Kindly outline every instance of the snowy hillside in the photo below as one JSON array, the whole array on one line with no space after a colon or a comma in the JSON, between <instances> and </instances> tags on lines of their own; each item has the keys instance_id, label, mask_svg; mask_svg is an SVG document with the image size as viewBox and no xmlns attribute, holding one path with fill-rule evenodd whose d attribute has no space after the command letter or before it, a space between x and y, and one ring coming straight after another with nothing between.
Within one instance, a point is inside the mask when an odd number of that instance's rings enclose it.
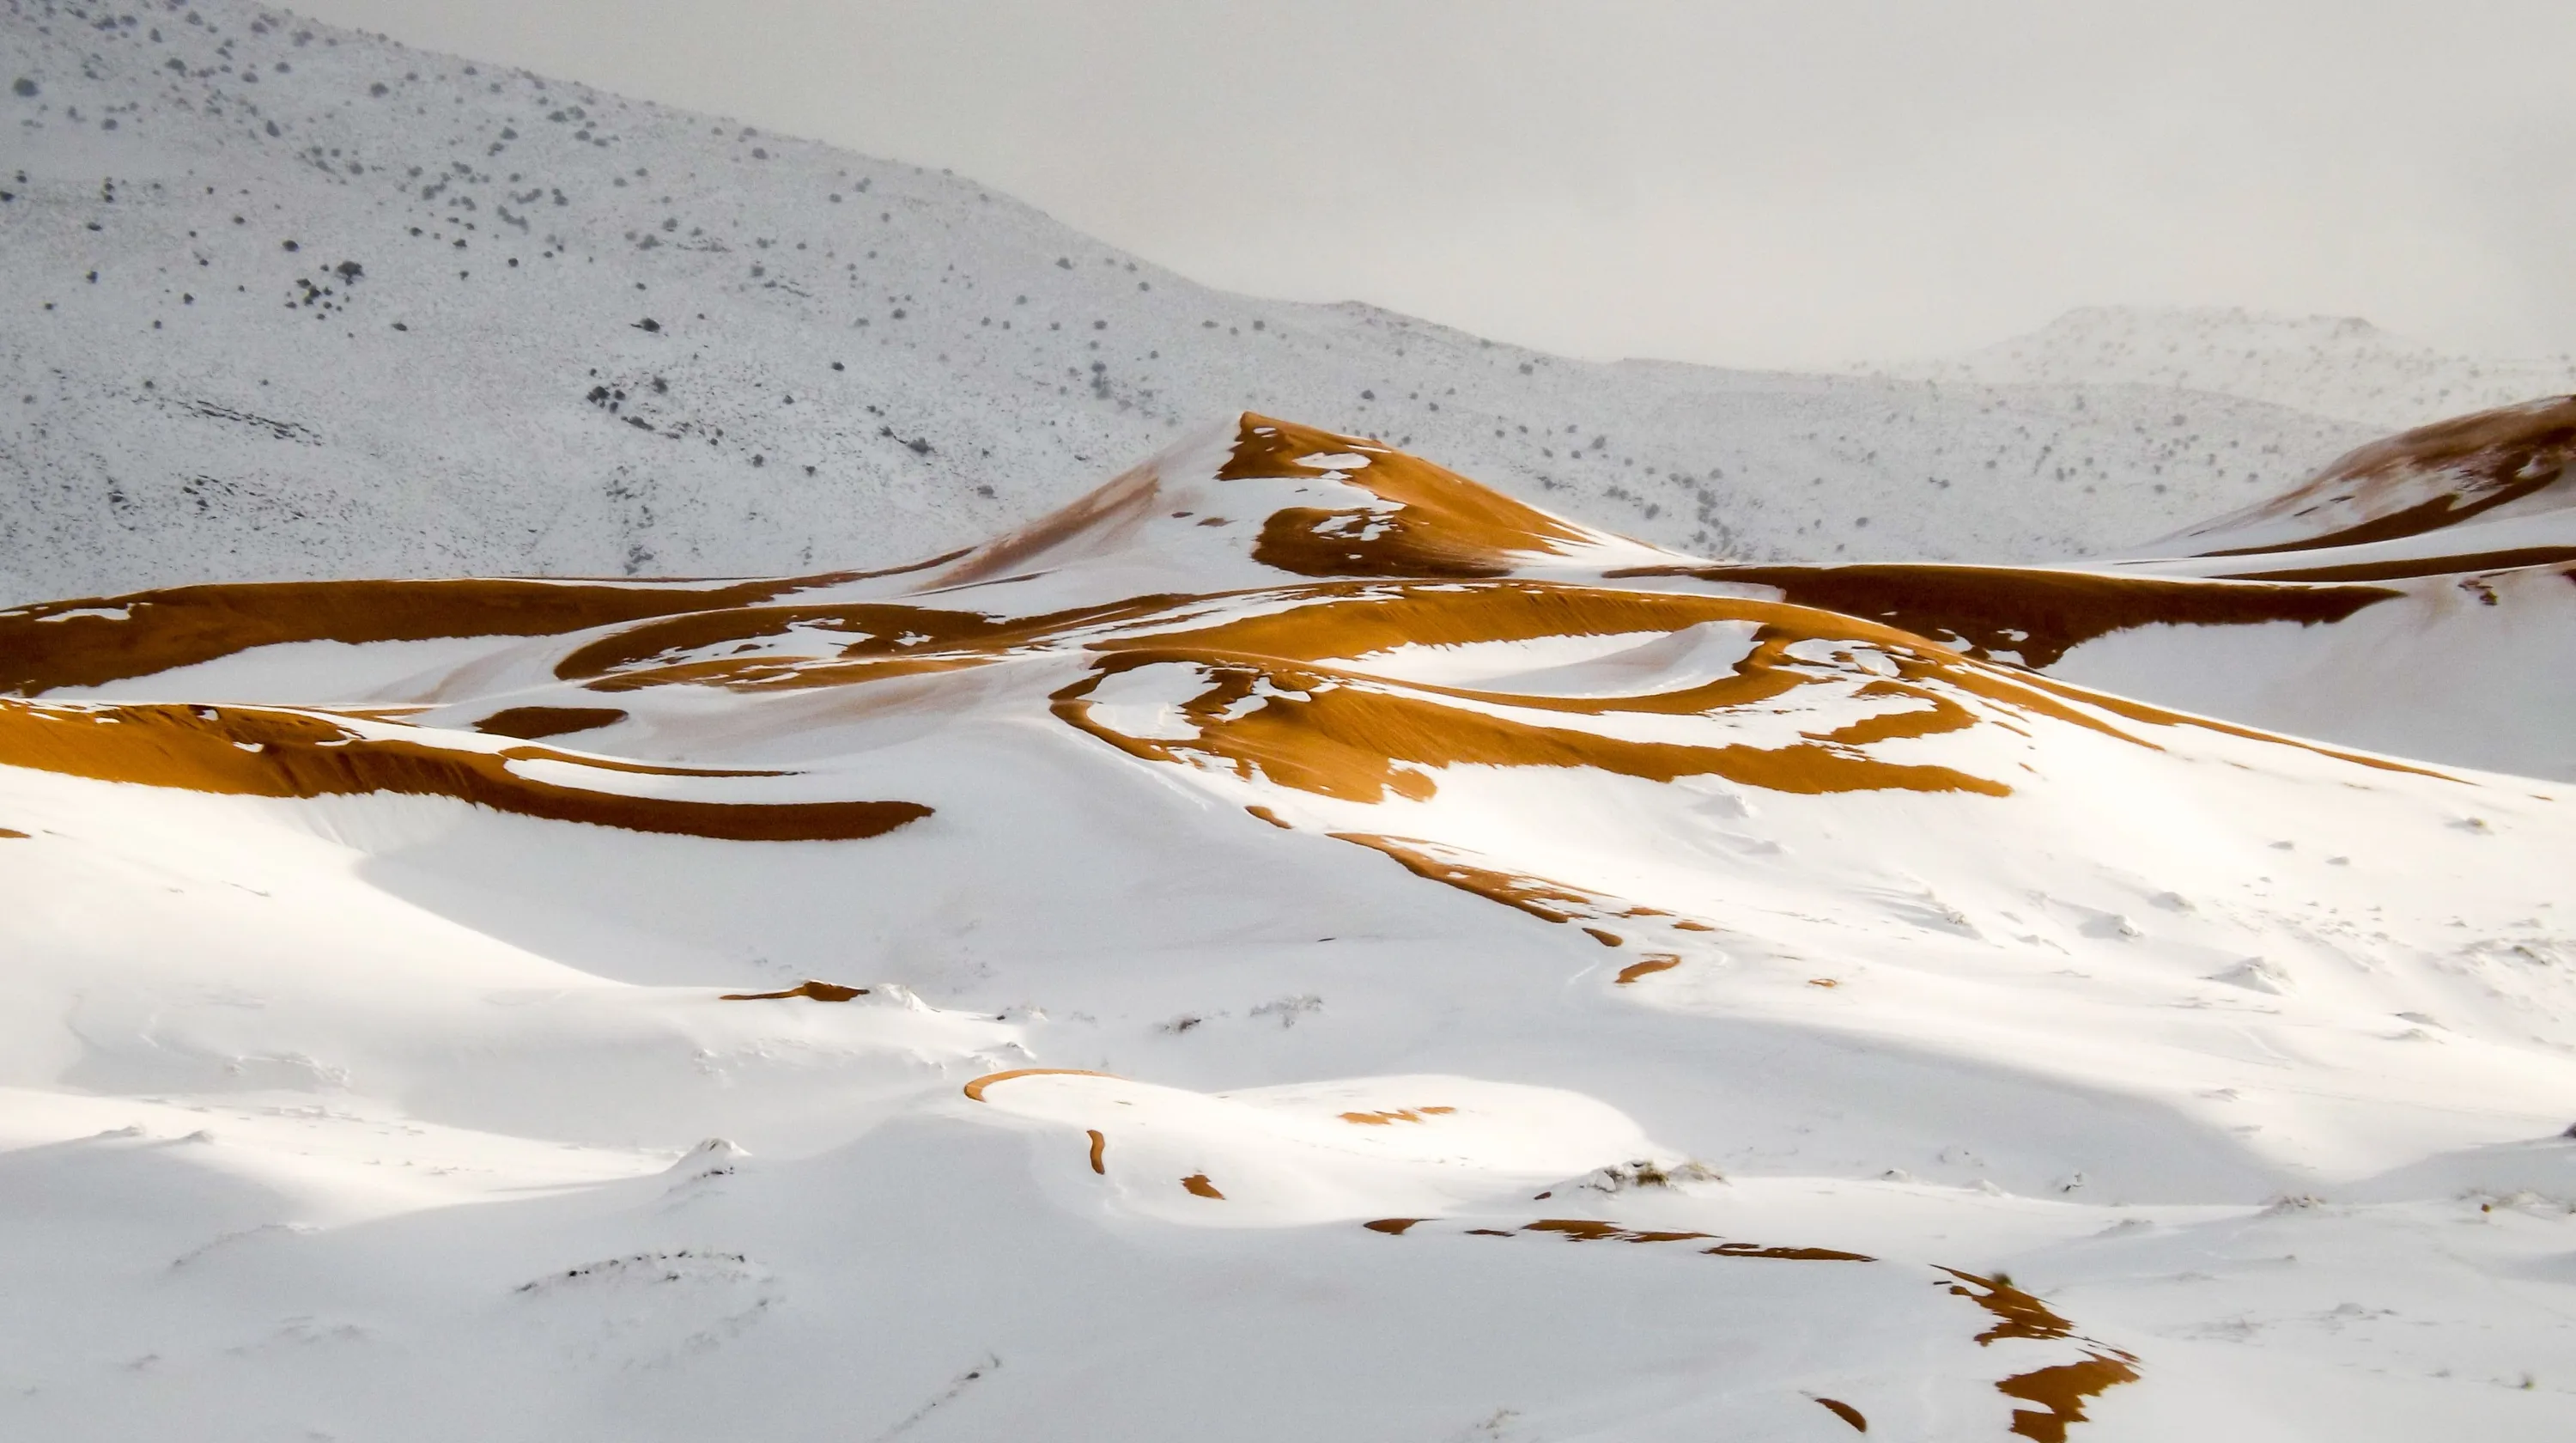
<instances>
[{"instance_id":1,"label":"snowy hillside","mask_svg":"<svg viewBox=\"0 0 2576 1443\"><path fill-rule=\"evenodd\" d=\"M2503 360L2451 355L2351 317L2264 315L2231 308L2183 309L2092 307L2071 312L2038 331L1956 358L1869 369L1870 373L1982 385L2145 385L2235 396L2387 430L2410 428L2460 414L2576 389L2576 356Z\"/></svg>"},{"instance_id":2,"label":"snowy hillside","mask_svg":"<svg viewBox=\"0 0 2576 1443\"><path fill-rule=\"evenodd\" d=\"M762 574L899 563L1046 511L1184 426L1254 406L1404 443L1505 489L1660 543L1742 557L2030 560L2111 552L2266 494L2379 431L2246 400L2132 386L1986 385L1738 373L1659 363L1588 364L1522 351L1366 307L1275 304L1212 291L1116 253L976 184L524 74L409 50L236 0L120 7L0 0L0 565L0 603L209 580L465 574ZM1283 227L1364 224L1351 216L1281 215Z\"/></svg>"},{"instance_id":3,"label":"snowy hillside","mask_svg":"<svg viewBox=\"0 0 2576 1443\"><path fill-rule=\"evenodd\" d=\"M197 589L0 614L0 1029L0 1434L42 1438L1482 1440L2268 1440L2563 1439L2575 1423L2576 923L2563 914L2576 813L2563 786L2358 752L2125 701L1864 617L1789 603L1366 441L1250 416L1193 434L1048 518L897 572L734 583L391 581ZM2381 450L2385 499L2418 508L2470 451ZM2526 471L2554 415L2482 422L2479 456ZM2053 572L2285 603L2315 584ZM2064 632L2044 586L1997 642Z\"/></svg>"}]
</instances>

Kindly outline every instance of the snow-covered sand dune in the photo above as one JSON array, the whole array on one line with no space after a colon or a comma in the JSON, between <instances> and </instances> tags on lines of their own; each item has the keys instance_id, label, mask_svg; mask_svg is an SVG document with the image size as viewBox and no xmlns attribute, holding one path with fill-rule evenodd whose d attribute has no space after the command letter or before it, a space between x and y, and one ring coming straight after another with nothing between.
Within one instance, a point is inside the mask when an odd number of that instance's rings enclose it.
<instances>
[{"instance_id":1,"label":"snow-covered sand dune","mask_svg":"<svg viewBox=\"0 0 2576 1443\"><path fill-rule=\"evenodd\" d=\"M2566 780L2576 776L2576 675L2564 664L2576 647L2576 397L2557 397L2447 420L2361 447L2280 495L2153 543L2142 557L2055 568L1904 564L1664 567L1665 572L1751 587L1759 594L1869 616L1943 639L1975 656L2013 661L2069 680L2190 710L2400 754Z\"/></svg>"},{"instance_id":2,"label":"snow-covered sand dune","mask_svg":"<svg viewBox=\"0 0 2576 1443\"><path fill-rule=\"evenodd\" d=\"M2576 814L2562 785L2297 738L2069 682L2087 647L2156 629L2319 640L2391 606L2341 581L2217 580L2293 552L2145 570L1965 571L1895 607L1801 604L1831 573L1753 578L1530 506L1379 442L1251 415L1196 432L1050 515L926 562L773 582L378 581L185 588L0 612L0 1060L0 1421L24 1437L1623 1439L2564 1437L2575 1415L2576 923L2562 915ZM2311 535L2492 491L2442 461Z\"/></svg>"}]
</instances>

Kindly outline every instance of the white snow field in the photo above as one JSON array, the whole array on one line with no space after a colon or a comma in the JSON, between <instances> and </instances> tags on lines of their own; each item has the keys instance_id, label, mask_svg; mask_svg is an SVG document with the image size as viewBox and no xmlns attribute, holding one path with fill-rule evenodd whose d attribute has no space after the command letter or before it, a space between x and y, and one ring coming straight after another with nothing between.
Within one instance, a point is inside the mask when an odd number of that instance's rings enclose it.
<instances>
[{"instance_id":1,"label":"white snow field","mask_svg":"<svg viewBox=\"0 0 2576 1443\"><path fill-rule=\"evenodd\" d=\"M1113 250L975 183L534 76L408 49L237 0L89 5L0 0L0 604L204 581L480 574L770 574L909 561L1048 511L1194 423L1249 407L1407 444L1506 491L1663 544L1738 558L2026 561L2106 554L2266 495L2370 437L2459 411L2313 414L2142 375L2103 385L1774 375L1652 362L1581 363L1504 345L1361 305L1293 305L1216 292ZM1337 215L1281 214L1282 227L1368 225L1367 197Z\"/></svg>"},{"instance_id":2,"label":"white snow field","mask_svg":"<svg viewBox=\"0 0 2576 1443\"><path fill-rule=\"evenodd\" d=\"M2187 561L2076 570L1914 567L1920 631L1792 602L1832 568L1778 568L1768 581L1532 509L1380 443L1252 416L1194 431L1056 515L903 571L744 582L392 581L196 587L0 612L0 1368L0 1436L55 1439L1607 1440L2556 1440L2576 1428L2576 1048L2575 800L2562 783L2358 751L2127 701L2029 669L2009 646L2289 628L2285 656L2406 601L2357 602L2339 581L2207 579ZM2301 530L2258 510L2168 551L2508 524L2557 414L2536 406L2364 453L2378 487ZM1959 611L1967 572L2028 622ZM2200 570L2288 566L2280 550Z\"/></svg>"}]
</instances>

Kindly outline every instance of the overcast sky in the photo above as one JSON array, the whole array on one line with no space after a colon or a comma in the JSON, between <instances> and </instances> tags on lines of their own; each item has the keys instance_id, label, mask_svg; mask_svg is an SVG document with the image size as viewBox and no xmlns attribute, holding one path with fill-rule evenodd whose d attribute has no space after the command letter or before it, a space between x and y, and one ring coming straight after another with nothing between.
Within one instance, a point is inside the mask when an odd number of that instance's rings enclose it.
<instances>
[{"instance_id":1,"label":"overcast sky","mask_svg":"<svg viewBox=\"0 0 2576 1443\"><path fill-rule=\"evenodd\" d=\"M1356 298L1570 354L1799 366L1942 353L2005 337L2083 303L2189 304L2354 315L2463 351L2530 355L2576 348L2576 0L1555 0L295 0L314 16L979 178L1106 240L1215 286L1310 301Z\"/></svg>"}]
</instances>

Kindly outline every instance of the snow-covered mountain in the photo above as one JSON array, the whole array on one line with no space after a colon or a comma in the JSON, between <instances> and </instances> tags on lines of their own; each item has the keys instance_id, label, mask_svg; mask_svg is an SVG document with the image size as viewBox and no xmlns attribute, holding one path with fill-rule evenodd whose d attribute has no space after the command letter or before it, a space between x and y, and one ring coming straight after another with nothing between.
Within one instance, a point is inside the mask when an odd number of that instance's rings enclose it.
<instances>
[{"instance_id":1,"label":"snow-covered mountain","mask_svg":"<svg viewBox=\"0 0 2576 1443\"><path fill-rule=\"evenodd\" d=\"M2149 706L2031 671L2051 642L2309 612L2290 639L2331 637L2340 582L1981 568L2020 613L1906 630L1526 505L1375 442L1250 416L1194 434L1048 517L910 568L763 582L386 581L207 587L0 614L14 697L0 699L0 1431L24 1437L1486 1439L2270 1439L2563 1438L2576 1414L2576 1141L2576 923L2562 915L2576 816L2564 786L2357 751ZM2534 407L2359 457L2379 515L2466 511L2544 456L2562 413ZM2086 620L2084 579L2155 607Z\"/></svg>"},{"instance_id":2,"label":"snow-covered mountain","mask_svg":"<svg viewBox=\"0 0 2576 1443\"><path fill-rule=\"evenodd\" d=\"M1047 511L1184 426L1250 406L1386 437L1531 499L1665 545L1746 558L2027 560L2108 553L2261 496L2383 430L2160 385L1995 385L1731 372L1662 363L1585 364L1505 346L1360 305L1289 305L1216 292L1107 248L975 183L325 27L243 0L131 6L0 0L0 386L0 603L212 580L475 574L765 574L902 562ZM1348 216L1280 215L1282 227L1365 224L1362 198Z\"/></svg>"},{"instance_id":3,"label":"snow-covered mountain","mask_svg":"<svg viewBox=\"0 0 2576 1443\"><path fill-rule=\"evenodd\" d=\"M2068 313L2040 330L1959 357L1863 369L1865 373L1983 385L2138 385L2230 395L2393 431L2576 388L2576 356L2497 360L2449 354L2352 317L2267 315L2236 308L2087 307Z\"/></svg>"}]
</instances>

